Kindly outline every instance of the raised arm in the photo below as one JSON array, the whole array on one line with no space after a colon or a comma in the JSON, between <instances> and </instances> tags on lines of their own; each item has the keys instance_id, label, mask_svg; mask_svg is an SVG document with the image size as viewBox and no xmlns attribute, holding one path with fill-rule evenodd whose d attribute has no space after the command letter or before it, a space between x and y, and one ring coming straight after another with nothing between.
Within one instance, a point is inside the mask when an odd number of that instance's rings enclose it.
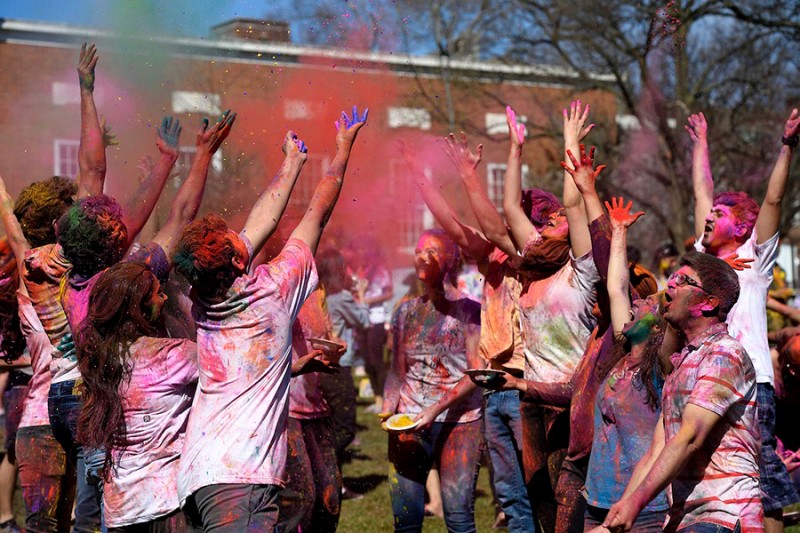
<instances>
[{"instance_id":1,"label":"raised arm","mask_svg":"<svg viewBox=\"0 0 800 533\"><path fill-rule=\"evenodd\" d=\"M756 224L757 244L762 244L778 232L780 224L781 211L783 198L786 190L793 151L798 142L798 132L800 132L800 112L794 108L784 127L781 149L769 180L766 195L760 209Z\"/></svg>"},{"instance_id":2,"label":"raised arm","mask_svg":"<svg viewBox=\"0 0 800 533\"><path fill-rule=\"evenodd\" d=\"M563 194L563 202L569 226L570 240L572 250L574 257L581 257L591 251L591 239L588 227L588 219L582 196L572 177L565 166ZM580 143L596 125L592 124L584 127L588 117L590 106L586 105L583 109L579 100L571 103L569 110L563 109L564 126L565 160L572 158L569 154L578 154L582 149Z\"/></svg>"},{"instance_id":3,"label":"raised arm","mask_svg":"<svg viewBox=\"0 0 800 533\"><path fill-rule=\"evenodd\" d=\"M400 149L404 159L413 177L416 186L422 196L424 201L436 220L461 249L469 255L479 261L485 260L493 249L492 243L476 228L462 222L441 193L417 166L406 146L402 144Z\"/></svg>"},{"instance_id":4,"label":"raised arm","mask_svg":"<svg viewBox=\"0 0 800 533\"><path fill-rule=\"evenodd\" d=\"M228 135L236 118L236 113L231 113L209 129L208 122L205 118L196 136L196 155L191 168L187 176L173 200L167 220L163 227L157 233L153 240L161 246L165 252L167 257L171 258L174 247L184 227L194 219L199 209L203 196L212 157Z\"/></svg>"},{"instance_id":5,"label":"raised arm","mask_svg":"<svg viewBox=\"0 0 800 533\"><path fill-rule=\"evenodd\" d=\"M0 177L0 215L10 248L17 261L17 268L20 273L26 253L30 248L30 246L24 235L18 220L13 212L13 202L6 189L5 183L2 177ZM20 278L19 291L25 291L25 286Z\"/></svg>"},{"instance_id":6,"label":"raised arm","mask_svg":"<svg viewBox=\"0 0 800 533\"><path fill-rule=\"evenodd\" d=\"M609 295L612 327L615 334L621 333L626 323L630 321L631 303L629 293L629 267L627 253L627 232L629 227L644 214L643 212L631 213L632 202L624 203L624 198L612 198L611 204L606 202L612 229L611 247L609 259L607 289Z\"/></svg>"},{"instance_id":7,"label":"raised arm","mask_svg":"<svg viewBox=\"0 0 800 533\"><path fill-rule=\"evenodd\" d=\"M161 193L171 170L178 157L178 144L181 131L180 121L169 117L164 117L161 126L156 129L157 138L156 143L161 155L157 162L151 167L150 172L139 184L132 196L125 201L123 208L123 221L128 231L129 246L134 241L150 216Z\"/></svg>"},{"instance_id":8,"label":"raised arm","mask_svg":"<svg viewBox=\"0 0 800 533\"><path fill-rule=\"evenodd\" d=\"M511 107L506 106L506 115L509 132L509 153L506 172L504 179L504 189L503 208L505 217L514 240L519 247L523 247L530 237L538 231L525 213L522 207L522 151L525 139L525 125L517 123L516 114Z\"/></svg>"},{"instance_id":9,"label":"raised arm","mask_svg":"<svg viewBox=\"0 0 800 533\"><path fill-rule=\"evenodd\" d=\"M368 115L368 107L359 118L357 107L353 105L352 118L343 112L341 118L334 124L337 130L336 141L336 154L326 175L317 186L308 208L303 218L290 237L302 240L315 252L322 232L330 217L340 194L346 169L357 133L366 122Z\"/></svg>"},{"instance_id":10,"label":"raised arm","mask_svg":"<svg viewBox=\"0 0 800 533\"><path fill-rule=\"evenodd\" d=\"M95 45L82 43L77 69L80 87L81 127L78 155L79 171L77 178L78 192L78 199L103 194L106 171L106 159L104 138L93 96L95 77L95 68L99 57Z\"/></svg>"},{"instance_id":11,"label":"raised arm","mask_svg":"<svg viewBox=\"0 0 800 533\"><path fill-rule=\"evenodd\" d=\"M692 179L695 202L695 236L701 236L704 231L705 219L713 208L714 186L710 164L709 149L707 139L707 122L702 112L688 116L688 123L685 127L694 144L692 158Z\"/></svg>"},{"instance_id":12,"label":"raised arm","mask_svg":"<svg viewBox=\"0 0 800 533\"><path fill-rule=\"evenodd\" d=\"M273 178L267 188L260 196L248 215L242 234L246 235L252 244L255 251L260 250L275 230L284 212L295 183L307 158L307 148L305 144L293 131L289 130L284 138L284 142L281 148L285 157L277 173Z\"/></svg>"},{"instance_id":13,"label":"raised arm","mask_svg":"<svg viewBox=\"0 0 800 533\"><path fill-rule=\"evenodd\" d=\"M445 151L457 169L464 185L472 208L482 231L486 238L503 251L512 256L517 255L517 249L506 228L502 218L495 207L489 199L483 186L478 178L476 170L481 161L483 145L477 145L475 154L470 150L466 136L462 131L459 142L452 132L446 140Z\"/></svg>"}]
</instances>

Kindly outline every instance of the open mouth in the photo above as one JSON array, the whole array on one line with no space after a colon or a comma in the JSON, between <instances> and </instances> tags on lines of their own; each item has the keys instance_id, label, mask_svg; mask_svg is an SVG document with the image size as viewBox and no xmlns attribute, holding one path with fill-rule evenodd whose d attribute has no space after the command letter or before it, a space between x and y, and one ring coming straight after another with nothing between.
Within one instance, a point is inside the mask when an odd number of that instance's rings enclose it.
<instances>
[{"instance_id":1,"label":"open mouth","mask_svg":"<svg viewBox=\"0 0 800 533\"><path fill-rule=\"evenodd\" d=\"M712 232L714 227L713 224L709 223L706 223L704 227L704 233L710 233Z\"/></svg>"}]
</instances>

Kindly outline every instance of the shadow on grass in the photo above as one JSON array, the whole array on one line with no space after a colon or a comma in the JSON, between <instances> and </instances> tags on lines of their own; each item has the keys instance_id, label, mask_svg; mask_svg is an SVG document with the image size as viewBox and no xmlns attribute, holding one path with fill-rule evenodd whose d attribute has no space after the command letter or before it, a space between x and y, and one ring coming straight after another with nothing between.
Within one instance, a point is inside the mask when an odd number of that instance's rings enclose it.
<instances>
[{"instance_id":1,"label":"shadow on grass","mask_svg":"<svg viewBox=\"0 0 800 533\"><path fill-rule=\"evenodd\" d=\"M343 479L344 485L355 492L361 494L366 494L378 488L379 486L387 481L387 475L368 474L368 475L352 477L346 476Z\"/></svg>"}]
</instances>

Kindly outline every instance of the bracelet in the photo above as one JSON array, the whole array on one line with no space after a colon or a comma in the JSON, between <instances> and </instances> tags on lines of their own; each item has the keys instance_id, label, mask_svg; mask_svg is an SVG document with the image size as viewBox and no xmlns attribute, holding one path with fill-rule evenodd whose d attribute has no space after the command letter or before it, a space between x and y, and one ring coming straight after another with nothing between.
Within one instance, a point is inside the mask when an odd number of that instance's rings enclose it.
<instances>
[{"instance_id":1,"label":"bracelet","mask_svg":"<svg viewBox=\"0 0 800 533\"><path fill-rule=\"evenodd\" d=\"M783 136L781 140L782 144L790 147L795 149L800 141L800 137L796 134L789 137Z\"/></svg>"}]
</instances>

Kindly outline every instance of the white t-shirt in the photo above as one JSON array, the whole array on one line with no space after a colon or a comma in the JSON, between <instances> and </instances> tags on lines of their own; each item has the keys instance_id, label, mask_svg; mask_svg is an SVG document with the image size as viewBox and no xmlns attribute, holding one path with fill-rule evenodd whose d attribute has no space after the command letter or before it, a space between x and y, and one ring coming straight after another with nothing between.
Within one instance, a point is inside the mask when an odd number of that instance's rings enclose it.
<instances>
[{"instance_id":1,"label":"white t-shirt","mask_svg":"<svg viewBox=\"0 0 800 533\"><path fill-rule=\"evenodd\" d=\"M130 346L132 369L129 385L121 387L128 440L131 444L123 451L114 451L116 468L104 489L104 514L108 527L121 527L153 520L179 509L177 485L178 468L189 414L198 378L197 349L194 342L184 339L141 337Z\"/></svg>"},{"instance_id":2,"label":"white t-shirt","mask_svg":"<svg viewBox=\"0 0 800 533\"><path fill-rule=\"evenodd\" d=\"M540 382L569 382L585 350L590 335L596 323L592 310L596 299L595 284L601 280L590 251L576 260L570 251L570 259L559 271L547 278L531 282L527 287L523 284L523 292L520 298L520 306L526 364L525 369L525 379Z\"/></svg>"},{"instance_id":3,"label":"white t-shirt","mask_svg":"<svg viewBox=\"0 0 800 533\"><path fill-rule=\"evenodd\" d=\"M773 270L779 251L779 237L777 233L761 244L757 244L756 231L754 227L751 237L736 251L740 259L754 259L749 268L736 271L740 286L740 297L729 313L726 321L729 327L729 334L744 346L755 368L757 383L768 383L774 386L774 374L767 337L767 326L766 303L769 287L773 279ZM702 252L706 252L699 237L695 244L695 250Z\"/></svg>"},{"instance_id":4,"label":"white t-shirt","mask_svg":"<svg viewBox=\"0 0 800 533\"><path fill-rule=\"evenodd\" d=\"M317 286L318 280L312 252L304 242L291 238L275 259L236 279L222 302L211 303L194 296L193 314L197 325L197 341L200 372L199 385L193 404L179 469L178 492L181 504L199 488L217 484L270 484L283 485L287 452L288 391L291 374L291 327L303 303Z\"/></svg>"},{"instance_id":5,"label":"white t-shirt","mask_svg":"<svg viewBox=\"0 0 800 533\"><path fill-rule=\"evenodd\" d=\"M31 358L31 365L33 376L29 383L29 391L25 401L19 428L49 425L48 398L51 381L51 353L54 349L44 328L35 311L30 299L18 291L17 296L21 330L26 340L27 348Z\"/></svg>"}]
</instances>

